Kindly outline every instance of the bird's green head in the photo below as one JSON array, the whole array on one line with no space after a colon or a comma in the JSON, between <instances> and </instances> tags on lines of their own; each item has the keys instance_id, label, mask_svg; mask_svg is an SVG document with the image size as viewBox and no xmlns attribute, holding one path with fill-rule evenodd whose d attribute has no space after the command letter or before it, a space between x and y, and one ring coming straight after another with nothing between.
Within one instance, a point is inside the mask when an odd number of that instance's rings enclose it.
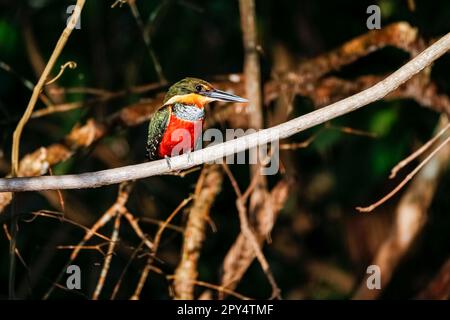
<instances>
[{"instance_id":1,"label":"bird's green head","mask_svg":"<svg viewBox=\"0 0 450 320\"><path fill-rule=\"evenodd\" d=\"M213 101L238 102L247 102L248 100L227 92L216 89L209 83L203 80L195 78L185 78L170 87L165 97L164 102L165 105L170 104L177 103L196 104L197 106L202 107L207 103Z\"/></svg>"}]
</instances>

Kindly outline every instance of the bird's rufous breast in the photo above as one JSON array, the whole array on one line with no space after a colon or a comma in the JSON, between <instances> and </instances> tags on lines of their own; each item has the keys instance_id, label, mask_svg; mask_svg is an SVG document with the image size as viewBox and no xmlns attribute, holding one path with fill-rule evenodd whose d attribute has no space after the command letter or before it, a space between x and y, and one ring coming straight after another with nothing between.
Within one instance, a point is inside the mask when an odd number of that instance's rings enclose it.
<instances>
[{"instance_id":1,"label":"bird's rufous breast","mask_svg":"<svg viewBox=\"0 0 450 320\"><path fill-rule=\"evenodd\" d=\"M170 156L170 157L182 154L194 150L195 143L202 133L203 119L195 121L187 121L176 117L172 114L169 121L166 132L164 134L161 141L158 152L160 157Z\"/></svg>"}]
</instances>

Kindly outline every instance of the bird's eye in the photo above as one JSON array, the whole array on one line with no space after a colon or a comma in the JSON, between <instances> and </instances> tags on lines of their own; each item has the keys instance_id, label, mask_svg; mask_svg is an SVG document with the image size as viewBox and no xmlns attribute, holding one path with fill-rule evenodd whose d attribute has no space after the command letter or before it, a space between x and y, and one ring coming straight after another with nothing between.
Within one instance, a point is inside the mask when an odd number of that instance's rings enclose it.
<instances>
[{"instance_id":1,"label":"bird's eye","mask_svg":"<svg viewBox=\"0 0 450 320\"><path fill-rule=\"evenodd\" d=\"M200 85L197 85L195 88L197 92L201 92L203 89L204 88Z\"/></svg>"}]
</instances>

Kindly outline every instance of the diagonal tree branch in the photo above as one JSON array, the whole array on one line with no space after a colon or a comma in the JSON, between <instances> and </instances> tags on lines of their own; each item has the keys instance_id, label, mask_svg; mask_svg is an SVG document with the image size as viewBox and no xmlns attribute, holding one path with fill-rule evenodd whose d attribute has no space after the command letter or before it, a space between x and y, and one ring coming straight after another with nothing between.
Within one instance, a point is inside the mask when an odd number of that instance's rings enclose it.
<instances>
[{"instance_id":1,"label":"diagonal tree branch","mask_svg":"<svg viewBox=\"0 0 450 320\"><path fill-rule=\"evenodd\" d=\"M124 181L140 179L152 176L165 174L173 170L180 170L190 168L196 165L220 159L226 156L291 136L295 134L340 116L354 111L385 96L396 89L402 84L436 60L450 49L450 33L448 33L406 64L386 78L368 89L328 106L276 126L233 140L197 151L172 158L170 168L164 159L149 163L145 163L106 170L75 175L51 176L40 177L0 179L0 191L29 191L65 189L90 188L119 183Z\"/></svg>"}]
</instances>

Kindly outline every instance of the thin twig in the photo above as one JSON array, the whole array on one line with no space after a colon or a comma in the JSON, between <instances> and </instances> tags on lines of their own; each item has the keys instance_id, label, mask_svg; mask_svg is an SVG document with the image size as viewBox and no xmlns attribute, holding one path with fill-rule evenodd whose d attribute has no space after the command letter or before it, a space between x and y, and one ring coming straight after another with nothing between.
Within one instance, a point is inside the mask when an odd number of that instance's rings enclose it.
<instances>
[{"instance_id":1,"label":"thin twig","mask_svg":"<svg viewBox=\"0 0 450 320\"><path fill-rule=\"evenodd\" d=\"M24 267L28 269L28 267L18 249L17 250L17 247L15 251L18 258ZM8 230L6 225L3 225L3 227L6 237L8 241L11 241L11 236Z\"/></svg>"},{"instance_id":2,"label":"thin twig","mask_svg":"<svg viewBox=\"0 0 450 320\"><path fill-rule=\"evenodd\" d=\"M109 241L96 245L85 245L81 246L77 245L68 245L64 246L64 245L57 246L57 249L67 249L71 250L75 249L84 250L92 250L97 251L103 255L104 256L106 256L106 252L102 249L102 247L107 246L109 246L110 242Z\"/></svg>"},{"instance_id":3,"label":"thin twig","mask_svg":"<svg viewBox=\"0 0 450 320\"><path fill-rule=\"evenodd\" d=\"M124 213L124 215L126 219L130 224L136 234L147 247L151 250L153 249L153 245L151 241L149 240L140 227L138 223L138 218L136 218L128 211Z\"/></svg>"},{"instance_id":4,"label":"thin twig","mask_svg":"<svg viewBox=\"0 0 450 320\"><path fill-rule=\"evenodd\" d=\"M187 280L190 281L196 285L208 288L221 292L228 294L242 300L252 300L252 299L248 297L238 293L223 286L220 286L209 283L203 281L195 280ZM168 276L168 279L176 279L176 277L174 276Z\"/></svg>"},{"instance_id":5,"label":"thin twig","mask_svg":"<svg viewBox=\"0 0 450 320\"><path fill-rule=\"evenodd\" d=\"M156 255L161 239L163 233L166 228L167 225L171 222L178 212L186 206L193 198L194 197L190 196L189 197L183 200L179 205L164 222L158 230L155 236L154 243L154 249L155 255Z\"/></svg>"},{"instance_id":6,"label":"thin twig","mask_svg":"<svg viewBox=\"0 0 450 320\"><path fill-rule=\"evenodd\" d=\"M75 246L73 251L68 261L57 277L55 283L58 283L64 274L67 267L69 265L76 259L79 253L83 248L88 241L96 234L98 230L108 223L109 221L115 217L123 215L127 210L125 206L128 200L130 192L132 191L133 183L131 182L124 182L119 186L119 190L118 195L114 204L107 210L105 212L91 228L87 229L86 233L82 240ZM48 298L52 292L55 286L51 286L45 295L44 299ZM111 243L112 239L108 242Z\"/></svg>"},{"instance_id":7,"label":"thin twig","mask_svg":"<svg viewBox=\"0 0 450 320\"><path fill-rule=\"evenodd\" d=\"M116 207L117 206L112 206L112 207L108 209L96 223L90 228L88 230L82 240L77 244L75 249L72 253L70 257L70 261L74 261L78 255L81 249L92 237L97 231L105 225L112 219L115 217L118 211Z\"/></svg>"},{"instance_id":8,"label":"thin twig","mask_svg":"<svg viewBox=\"0 0 450 320\"><path fill-rule=\"evenodd\" d=\"M81 241L74 247L74 249L69 258L69 260L59 273L55 281L55 284L59 282L64 274L67 268L76 258L85 245L87 241L89 241L92 237L94 235L99 232L96 232L113 218L115 214L115 206L110 207L94 225L93 227L87 229L85 235ZM51 286L44 296L45 301L50 295L55 287L56 286Z\"/></svg>"},{"instance_id":9,"label":"thin twig","mask_svg":"<svg viewBox=\"0 0 450 320\"><path fill-rule=\"evenodd\" d=\"M11 66L6 63L2 61L0 61L0 68L11 74L17 78L26 88L32 91L33 91L34 87L34 84L29 80L23 77L14 70ZM43 93L42 92L39 96L39 97L44 104L48 106L52 104L52 103L48 97Z\"/></svg>"},{"instance_id":10,"label":"thin twig","mask_svg":"<svg viewBox=\"0 0 450 320\"><path fill-rule=\"evenodd\" d=\"M245 235L241 231L226 255L223 264L223 273L221 283L228 288L235 288L238 282L243 276L256 256L252 245ZM257 228L256 236L260 247L262 247L264 242L271 231L273 227L278 214L284 206L288 196L291 183L289 180L281 180L273 187L264 202L258 210L257 215L259 219L258 224L253 228ZM265 213L266 209L272 212L270 216ZM251 182L248 190L251 190ZM224 299L223 295L219 298Z\"/></svg>"},{"instance_id":11,"label":"thin twig","mask_svg":"<svg viewBox=\"0 0 450 320\"><path fill-rule=\"evenodd\" d=\"M429 140L417 150L396 165L391 171L391 173L389 177L391 179L395 178L398 172L412 161L422 154L424 152L430 148L450 127L450 123L449 123L432 138Z\"/></svg>"},{"instance_id":12,"label":"thin twig","mask_svg":"<svg viewBox=\"0 0 450 320\"><path fill-rule=\"evenodd\" d=\"M105 282L109 269L116 244L118 240L119 236L120 223L122 215L121 213L117 214L115 219L113 232L111 238L108 249L99 278L98 282L92 297L93 300L97 300L101 292Z\"/></svg>"},{"instance_id":13,"label":"thin twig","mask_svg":"<svg viewBox=\"0 0 450 320\"><path fill-rule=\"evenodd\" d=\"M439 182L443 175L447 170L450 157L450 146L448 143L446 148L435 155L415 177L407 187L395 209L394 220L387 236L379 246L370 264L378 266L381 271L381 290L372 290L367 285L368 278L371 277L371 273L365 273L352 299L360 299L364 300L377 298L382 294L383 290L388 287L396 269L405 255L412 247L415 241L426 225L428 217L429 209L436 194ZM447 116L442 114L435 130L435 134L444 127L448 122ZM445 141L442 136L440 142Z\"/></svg>"},{"instance_id":14,"label":"thin twig","mask_svg":"<svg viewBox=\"0 0 450 320\"><path fill-rule=\"evenodd\" d=\"M58 58L67 42L68 39L77 23L86 0L77 0L76 9L72 15L61 35L47 64L38 82L34 88L33 92L27 107L14 132L13 138L11 159L12 171L12 175L15 176L18 171L20 139L22 132L32 113L38 98Z\"/></svg>"},{"instance_id":15,"label":"thin twig","mask_svg":"<svg viewBox=\"0 0 450 320\"><path fill-rule=\"evenodd\" d=\"M301 142L287 143L283 143L279 145L280 150L293 150L297 149L306 148L310 146L317 138L321 134L326 130L329 129L337 130L345 134L347 134L367 137L376 138L376 134L369 132L361 130L348 127L336 126L327 122L323 127L318 130L308 138Z\"/></svg>"},{"instance_id":16,"label":"thin twig","mask_svg":"<svg viewBox=\"0 0 450 320\"><path fill-rule=\"evenodd\" d=\"M149 223L154 224L159 226L163 226L161 225L164 224L164 221L148 217L142 217L138 220L145 223ZM183 233L184 231L185 230L181 227L171 224L167 224L165 228L170 229L180 233Z\"/></svg>"},{"instance_id":17,"label":"thin twig","mask_svg":"<svg viewBox=\"0 0 450 320\"><path fill-rule=\"evenodd\" d=\"M128 0L128 4L139 28L142 34L145 44L154 66L156 72L159 79L160 83L167 83L167 82L163 73L161 65L155 53L152 45L151 38L149 31L149 28L146 28L143 22L135 1L136 0Z\"/></svg>"},{"instance_id":18,"label":"thin twig","mask_svg":"<svg viewBox=\"0 0 450 320\"><path fill-rule=\"evenodd\" d=\"M385 196L376 202L369 206L365 207L356 207L357 210L361 212L370 212L388 200L393 196L409 182L420 170L424 166L448 143L450 142L450 137L447 137L443 142L424 159L414 170L410 173L390 192Z\"/></svg>"},{"instance_id":19,"label":"thin twig","mask_svg":"<svg viewBox=\"0 0 450 320\"><path fill-rule=\"evenodd\" d=\"M190 196L183 200L178 206L169 216L160 227L157 232L154 239L154 249L153 253L149 258L145 267L142 272L139 280L135 290L133 294L130 299L133 300L138 300L143 288L149 273L151 269L154 258L157 254L157 253L163 232L168 224L170 223L180 210L184 208L194 197Z\"/></svg>"},{"instance_id":20,"label":"thin twig","mask_svg":"<svg viewBox=\"0 0 450 320\"><path fill-rule=\"evenodd\" d=\"M80 16L85 0L77 0L76 8L60 37L50 58L38 82L34 88L26 109L13 134L11 158L11 176L15 177L19 170L19 152L21 135L25 126L28 121L39 98L42 90L52 69L64 47L70 35ZM9 280L9 292L10 298L14 298L15 270L15 257L18 219L14 217L11 221L10 261ZM13 206L13 213L15 209L15 206Z\"/></svg>"},{"instance_id":21,"label":"thin twig","mask_svg":"<svg viewBox=\"0 0 450 320\"><path fill-rule=\"evenodd\" d=\"M89 232L90 228L84 226L74 221L64 217L62 214L58 215L52 214L50 212L46 211L41 211L37 212L33 212L31 213L37 217L39 216L51 218L60 220L62 222L68 223L78 227L82 229L87 232ZM109 242L110 238L103 235L97 232L92 233L98 237Z\"/></svg>"},{"instance_id":22,"label":"thin twig","mask_svg":"<svg viewBox=\"0 0 450 320\"><path fill-rule=\"evenodd\" d=\"M376 138L377 134L375 133L362 130L344 126L337 126L330 123L326 123L324 127L327 129L331 129L339 131L343 133L351 135L362 136L372 138Z\"/></svg>"},{"instance_id":23,"label":"thin twig","mask_svg":"<svg viewBox=\"0 0 450 320\"><path fill-rule=\"evenodd\" d=\"M78 66L77 65L74 61L69 61L62 65L61 65L59 73L52 79L45 83L46 86L51 84L57 81L63 74L66 68L74 69Z\"/></svg>"},{"instance_id":24,"label":"thin twig","mask_svg":"<svg viewBox=\"0 0 450 320\"><path fill-rule=\"evenodd\" d=\"M280 150L293 150L297 149L306 148L310 146L315 140L319 135L321 133L322 133L324 128L322 128L316 132L310 136L310 137L303 141L299 142L287 143L283 143L279 145Z\"/></svg>"},{"instance_id":25,"label":"thin twig","mask_svg":"<svg viewBox=\"0 0 450 320\"><path fill-rule=\"evenodd\" d=\"M116 297L118 293L123 280L128 269L131 265L131 264L141 250L144 245L144 244L143 240L139 245L133 252L122 272L115 286L114 287L110 300L114 300Z\"/></svg>"},{"instance_id":26,"label":"thin twig","mask_svg":"<svg viewBox=\"0 0 450 320\"><path fill-rule=\"evenodd\" d=\"M116 0L111 6L111 8L115 8L117 6L121 7L123 5L129 1L127 0Z\"/></svg>"},{"instance_id":27,"label":"thin twig","mask_svg":"<svg viewBox=\"0 0 450 320\"><path fill-rule=\"evenodd\" d=\"M276 298L281 299L280 290L270 269L270 267L262 251L254 232L251 228L247 216L247 212L246 203L248 196L252 192L250 191L246 192L244 197L242 194L234 177L227 164L223 164L223 167L232 184L234 189L237 196L236 204L239 214L240 223L242 232L247 239L251 244L253 248L255 254L262 268L272 287L272 298ZM252 190L252 184L247 190Z\"/></svg>"}]
</instances>

